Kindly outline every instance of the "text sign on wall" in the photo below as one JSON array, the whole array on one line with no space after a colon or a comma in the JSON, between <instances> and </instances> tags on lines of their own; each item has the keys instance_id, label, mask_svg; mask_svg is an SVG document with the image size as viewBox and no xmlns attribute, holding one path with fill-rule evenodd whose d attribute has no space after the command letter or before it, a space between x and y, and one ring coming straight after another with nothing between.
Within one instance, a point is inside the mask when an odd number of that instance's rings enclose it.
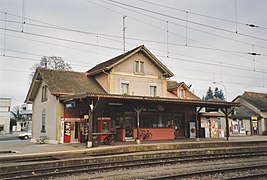
<instances>
[{"instance_id":1,"label":"text sign on wall","mask_svg":"<svg viewBox=\"0 0 267 180\"><path fill-rule=\"evenodd\" d=\"M66 108L71 108L75 107L75 101L68 101L70 102L66 102Z\"/></svg>"}]
</instances>

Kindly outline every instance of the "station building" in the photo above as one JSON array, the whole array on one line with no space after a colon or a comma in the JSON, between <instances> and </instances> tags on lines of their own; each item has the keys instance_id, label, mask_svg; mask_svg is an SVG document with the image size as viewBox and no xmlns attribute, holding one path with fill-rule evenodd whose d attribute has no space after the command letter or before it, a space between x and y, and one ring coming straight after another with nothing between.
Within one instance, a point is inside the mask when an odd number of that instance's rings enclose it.
<instances>
[{"instance_id":1,"label":"station building","mask_svg":"<svg viewBox=\"0 0 267 180\"><path fill-rule=\"evenodd\" d=\"M233 136L259 135L267 135L267 94L265 93L249 92L246 91L241 95L238 96L232 101L240 104L240 106L235 108L235 109L231 115L230 124L230 135Z\"/></svg>"},{"instance_id":2,"label":"station building","mask_svg":"<svg viewBox=\"0 0 267 180\"><path fill-rule=\"evenodd\" d=\"M235 103L220 101L204 101L197 97L184 82L171 81L170 78L175 75L163 64L143 45L97 65L86 72L60 71L38 68L35 73L25 101L32 104L33 110L32 123L33 137L32 141L34 141L40 136L45 134L48 138L48 143L64 143L85 142L86 135L88 134L88 117L92 118L92 126L93 132L105 133L106 132L115 132L117 141L133 141L139 138L142 140L168 140L178 138L199 138L201 130L201 122L200 111L204 108L210 108L219 109L224 113L226 126L228 121L228 116L232 109L236 105ZM229 137L229 132L226 127L225 136Z\"/></svg>"}]
</instances>

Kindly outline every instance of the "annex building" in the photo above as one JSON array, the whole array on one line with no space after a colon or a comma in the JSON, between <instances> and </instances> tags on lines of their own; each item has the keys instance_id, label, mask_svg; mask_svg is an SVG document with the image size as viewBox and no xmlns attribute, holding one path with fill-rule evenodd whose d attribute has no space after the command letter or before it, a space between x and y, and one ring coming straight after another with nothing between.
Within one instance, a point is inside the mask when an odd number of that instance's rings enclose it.
<instances>
[{"instance_id":1,"label":"annex building","mask_svg":"<svg viewBox=\"0 0 267 180\"><path fill-rule=\"evenodd\" d=\"M33 141L43 134L47 135L49 143L62 143L85 142L88 134L92 132L97 133L101 133L110 132L115 133L117 141L133 141L137 139L146 140L165 140L179 138L199 138L200 134L201 120L199 111L204 108L219 109L224 113L227 127L228 116L232 107L236 106L235 103L220 101L204 101L197 97L184 82L171 81L170 78L175 75L163 64L143 45L97 65L86 72L60 71L38 68L35 73L25 101L32 104L33 110L32 121ZM229 137L229 131L226 127L225 131L225 137Z\"/></svg>"}]
</instances>

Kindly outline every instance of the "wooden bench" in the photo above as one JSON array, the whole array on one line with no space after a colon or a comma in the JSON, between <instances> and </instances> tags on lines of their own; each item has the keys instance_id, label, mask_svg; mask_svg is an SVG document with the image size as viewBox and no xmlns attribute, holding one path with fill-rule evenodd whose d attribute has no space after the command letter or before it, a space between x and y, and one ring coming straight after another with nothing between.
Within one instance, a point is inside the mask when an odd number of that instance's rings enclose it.
<instances>
[{"instance_id":1,"label":"wooden bench","mask_svg":"<svg viewBox=\"0 0 267 180\"><path fill-rule=\"evenodd\" d=\"M40 136L39 139L36 139L36 143L43 144L45 144L45 141L47 137L46 135L44 136Z\"/></svg>"}]
</instances>

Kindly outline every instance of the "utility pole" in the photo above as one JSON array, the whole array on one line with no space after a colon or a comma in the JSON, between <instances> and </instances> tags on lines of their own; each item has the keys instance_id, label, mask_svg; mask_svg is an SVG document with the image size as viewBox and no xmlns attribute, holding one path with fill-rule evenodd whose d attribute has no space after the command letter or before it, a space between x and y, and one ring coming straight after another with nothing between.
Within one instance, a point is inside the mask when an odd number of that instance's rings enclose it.
<instances>
[{"instance_id":1,"label":"utility pole","mask_svg":"<svg viewBox=\"0 0 267 180\"><path fill-rule=\"evenodd\" d=\"M125 20L127 16L123 16L123 52L124 54L126 50L125 49L125 30L126 32Z\"/></svg>"}]
</instances>

